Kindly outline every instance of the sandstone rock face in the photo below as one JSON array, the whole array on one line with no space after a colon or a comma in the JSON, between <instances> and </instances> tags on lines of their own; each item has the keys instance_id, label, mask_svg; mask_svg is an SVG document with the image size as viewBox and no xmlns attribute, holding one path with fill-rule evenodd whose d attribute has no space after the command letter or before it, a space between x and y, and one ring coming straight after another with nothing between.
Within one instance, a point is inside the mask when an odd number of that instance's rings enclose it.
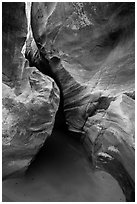
<instances>
[{"instance_id":1,"label":"sandstone rock face","mask_svg":"<svg viewBox=\"0 0 137 204\"><path fill-rule=\"evenodd\" d=\"M71 2L43 3L32 3L31 18L31 24L34 40L31 46L29 54L27 53L30 62L43 72L48 74L53 77L60 88L63 100L64 111L69 130L80 133L79 136L84 144L95 167L104 169L113 175L118 181L126 196L127 201L133 200L134 188L134 96L134 73L135 69L134 64L135 58L134 41L134 3L75 3Z\"/></svg>"},{"instance_id":2,"label":"sandstone rock face","mask_svg":"<svg viewBox=\"0 0 137 204\"><path fill-rule=\"evenodd\" d=\"M25 8L25 3L3 3L3 40L3 88L2 92L3 112L3 121L2 128L3 132L2 139L3 144L2 148L3 152L3 178L7 178L7 177L19 172L20 173L24 171L29 165L31 161L44 143L47 137L51 134L54 123L56 112L58 109L60 97L59 98L60 93L58 88L54 80L49 77L44 75L40 72L34 67L29 68L28 62L25 58L23 51L26 45L25 41L27 37L28 28L26 15Z\"/></svg>"},{"instance_id":3,"label":"sandstone rock face","mask_svg":"<svg viewBox=\"0 0 137 204\"><path fill-rule=\"evenodd\" d=\"M25 78L29 77L28 83L26 83L26 87L20 95L15 95L15 89L11 89L8 85L3 84L3 127L2 125L3 133L3 176L5 177L11 174L16 172L25 170L28 166L40 148L44 143L47 137L51 134L54 123L56 111L57 111L59 103L59 90L54 82L51 78L46 76L41 73L34 67L32 73L30 73L30 68L28 68L30 74Z\"/></svg>"},{"instance_id":4,"label":"sandstone rock face","mask_svg":"<svg viewBox=\"0 0 137 204\"><path fill-rule=\"evenodd\" d=\"M83 99L84 104L89 100L87 94L90 99L90 93L102 96L113 96L127 92L132 92L134 89L134 30L133 26L134 22L134 12L131 11L134 9L134 4L107 4L109 3L104 4L80 3L34 3L32 6L32 27L33 35L42 56L49 59L54 72L63 88L64 100L67 101L64 105L68 104L71 105L71 102L75 100L77 93L77 100L81 99L85 96L87 100ZM66 118L70 122L74 118L70 116ZM72 87L74 82L76 85L70 89L70 83ZM82 94L77 88L84 90ZM104 12L102 17L100 12ZM128 13L128 17L126 12L128 8ZM64 76L63 72L67 75L68 76ZM120 21L122 15L121 23Z\"/></svg>"}]
</instances>

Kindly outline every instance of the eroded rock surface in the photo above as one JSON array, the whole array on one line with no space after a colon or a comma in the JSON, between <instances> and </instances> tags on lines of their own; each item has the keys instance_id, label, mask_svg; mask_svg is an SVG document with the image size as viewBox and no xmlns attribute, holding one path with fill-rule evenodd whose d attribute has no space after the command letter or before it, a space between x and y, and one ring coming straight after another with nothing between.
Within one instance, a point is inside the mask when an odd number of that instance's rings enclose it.
<instances>
[{"instance_id":1,"label":"eroded rock surface","mask_svg":"<svg viewBox=\"0 0 137 204\"><path fill-rule=\"evenodd\" d=\"M3 164L3 177L4 179L12 175L19 173L24 172L29 165L31 161L44 143L47 137L51 134L54 123L56 113L58 109L60 97L59 98L60 93L58 88L54 80L49 77L42 74L39 70L34 67L30 68L27 61L24 56L23 50L25 45L25 41L27 37L27 33L28 29L27 20L25 10L25 3L3 3L3 73L3 84L2 95L3 113L2 136Z\"/></svg>"},{"instance_id":2,"label":"eroded rock surface","mask_svg":"<svg viewBox=\"0 0 137 204\"><path fill-rule=\"evenodd\" d=\"M29 50L26 55L30 61L30 65L35 65L41 71L53 77L60 88L63 100L64 111L69 130L80 133L79 136L84 144L95 167L104 169L113 175L118 181L126 196L127 201L134 201L134 191L134 93L134 73L135 69L134 64L134 40L134 20L135 16L134 3L80 3L66 2L50 3L32 3L31 18L31 26L34 39Z\"/></svg>"},{"instance_id":3,"label":"eroded rock surface","mask_svg":"<svg viewBox=\"0 0 137 204\"><path fill-rule=\"evenodd\" d=\"M54 123L56 111L57 111L59 103L59 90L55 83L51 78L44 75L35 68L29 76L28 85L21 95L16 95L14 90L7 86L8 85L3 84L3 127L2 125L3 133L3 177L8 176L8 175L17 171L26 169L30 163L33 158L44 143L47 137L51 134Z\"/></svg>"}]
</instances>

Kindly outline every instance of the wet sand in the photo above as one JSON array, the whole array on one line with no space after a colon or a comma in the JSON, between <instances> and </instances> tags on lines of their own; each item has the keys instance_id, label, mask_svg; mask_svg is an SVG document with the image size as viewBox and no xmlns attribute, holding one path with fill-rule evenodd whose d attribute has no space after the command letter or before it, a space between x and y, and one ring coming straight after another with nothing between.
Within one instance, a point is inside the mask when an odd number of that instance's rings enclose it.
<instances>
[{"instance_id":1,"label":"wet sand","mask_svg":"<svg viewBox=\"0 0 137 204\"><path fill-rule=\"evenodd\" d=\"M7 180L3 182L3 201L10 202L63 202L61 201L68 202L66 201L73 202L121 202L125 201L125 197L123 193L116 180L112 176L107 173L102 171L98 171L94 172L91 167L86 157L85 152L80 144L75 139L71 138L63 132L54 131L51 137L46 141L45 146L41 150L34 161L29 168L28 172L21 178L14 178Z\"/></svg>"}]
</instances>

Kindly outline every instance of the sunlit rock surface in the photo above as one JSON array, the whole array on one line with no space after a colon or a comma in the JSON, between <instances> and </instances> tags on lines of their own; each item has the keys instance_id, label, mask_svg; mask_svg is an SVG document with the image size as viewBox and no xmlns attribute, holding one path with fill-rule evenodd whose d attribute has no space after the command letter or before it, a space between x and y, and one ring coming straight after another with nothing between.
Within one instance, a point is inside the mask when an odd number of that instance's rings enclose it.
<instances>
[{"instance_id":1,"label":"sunlit rock surface","mask_svg":"<svg viewBox=\"0 0 137 204\"><path fill-rule=\"evenodd\" d=\"M3 41L3 73L2 106L2 117L3 121L2 128L2 132L3 168L3 179L7 178L13 174L21 173L26 169L36 154L40 149L44 143L47 137L52 133L52 129L54 125L55 116L58 109L60 97L59 98L60 93L58 88L56 84L53 79L43 74L37 69L34 67L29 68L28 62L25 58L23 52L27 35L27 30L28 28L26 15L25 10L25 3L3 3Z\"/></svg>"},{"instance_id":2,"label":"sunlit rock surface","mask_svg":"<svg viewBox=\"0 0 137 204\"><path fill-rule=\"evenodd\" d=\"M79 136L84 144L95 167L104 169L113 175L118 181L122 189L126 196L127 201L134 201L134 108L134 98L135 94L134 89L135 56L134 45L135 40L134 35L134 17L135 19L134 3L75 3L71 2L43 3L32 3L31 18L31 24L34 41L31 42L30 51L27 50L27 56L31 65L35 65L38 69L54 78L60 89L63 102L65 117L69 130L80 133Z\"/></svg>"}]
</instances>

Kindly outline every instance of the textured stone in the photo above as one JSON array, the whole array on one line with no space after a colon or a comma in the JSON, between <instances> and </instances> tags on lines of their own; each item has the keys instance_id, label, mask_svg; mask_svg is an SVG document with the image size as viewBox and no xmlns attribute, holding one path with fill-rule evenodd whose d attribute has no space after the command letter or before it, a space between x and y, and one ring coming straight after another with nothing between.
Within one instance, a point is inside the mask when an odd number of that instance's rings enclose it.
<instances>
[{"instance_id":1,"label":"textured stone","mask_svg":"<svg viewBox=\"0 0 137 204\"><path fill-rule=\"evenodd\" d=\"M16 95L15 88L11 89L8 85L3 84L3 123L2 127L3 133L3 177L5 178L10 175L19 171L23 171L27 168L31 161L44 143L47 137L51 134L54 123L56 111L57 111L59 103L59 90L55 83L53 79L40 73L36 68L28 68L24 68L26 73L23 82L25 82L25 87L20 95Z\"/></svg>"},{"instance_id":2,"label":"textured stone","mask_svg":"<svg viewBox=\"0 0 137 204\"><path fill-rule=\"evenodd\" d=\"M41 3L32 3L31 20L32 31L34 38L28 57L30 61L31 65L35 65L39 69L53 77L61 90L65 115L69 130L76 132L80 132L79 137L82 135L82 140L88 151L91 160L95 167L104 169L113 175L117 179L125 194L127 201L133 201L134 187L134 108L134 85L135 81L134 77L135 67L134 68L135 60L134 41L135 16L134 3L79 3L75 2Z\"/></svg>"},{"instance_id":3,"label":"textured stone","mask_svg":"<svg viewBox=\"0 0 137 204\"><path fill-rule=\"evenodd\" d=\"M111 102L107 110L102 109L98 109L95 115L88 118L83 129L87 133L84 135L83 142L93 163L94 163L96 168L100 168L109 171L115 178L119 180L120 185L129 201L133 192L134 187L135 173L135 155L134 151L135 145L134 143L135 139L135 123L134 125L135 117L135 104L134 100L123 94L123 95L118 96L115 100Z\"/></svg>"},{"instance_id":4,"label":"textured stone","mask_svg":"<svg viewBox=\"0 0 137 204\"><path fill-rule=\"evenodd\" d=\"M3 160L2 158L3 166L3 179L15 175L18 173L24 172L29 165L31 161L44 143L47 137L51 134L54 123L56 113L58 109L60 97L59 98L60 92L54 80L38 71L35 67L29 67L28 62L25 58L26 40L28 37L29 26L28 19L30 15L26 12L25 3L17 3L12 2L10 3L4 2L2 5L2 37L3 47L2 52L3 62L2 67L3 75L2 104L3 102L2 112L3 116L2 133L2 142ZM29 8L30 4L28 4Z\"/></svg>"},{"instance_id":5,"label":"textured stone","mask_svg":"<svg viewBox=\"0 0 137 204\"><path fill-rule=\"evenodd\" d=\"M71 107L71 102L75 101L75 99L80 100L85 104L90 100L90 94L101 92L100 96L113 96L127 92L132 92L134 88L134 12L131 11L134 9L134 4L109 4L107 3L103 4L81 3L69 3L32 3L32 27L33 35L42 57L49 59L52 68L52 72L54 72L59 84L63 87L62 89L64 97L64 106L69 104ZM69 111L69 118L66 119L71 122L72 118ZM45 67L45 73L48 72L46 65ZM126 13L123 17L121 12ZM127 7L129 11L127 17ZM96 18L94 13L96 8ZM100 14L103 10L103 16ZM119 19L121 15L123 20ZM42 15L38 15L41 11ZM125 21L130 18L131 20ZM101 20L102 17L105 20ZM66 106L65 109L69 109Z\"/></svg>"}]
</instances>

